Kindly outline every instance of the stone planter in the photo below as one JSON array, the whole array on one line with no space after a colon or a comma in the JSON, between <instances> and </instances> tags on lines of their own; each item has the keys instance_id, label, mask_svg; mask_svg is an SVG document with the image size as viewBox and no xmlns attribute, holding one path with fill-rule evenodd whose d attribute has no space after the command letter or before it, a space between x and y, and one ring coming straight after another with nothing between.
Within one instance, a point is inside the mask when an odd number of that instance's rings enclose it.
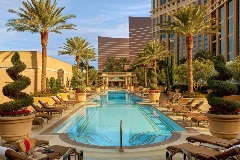
<instances>
[{"instance_id":1,"label":"stone planter","mask_svg":"<svg viewBox=\"0 0 240 160\"><path fill-rule=\"evenodd\" d=\"M28 137L31 133L32 125L32 121L35 116L34 114L30 114L32 115L17 117L0 117L0 133L1 139L6 141L6 143L9 143L17 141L20 139Z\"/></svg>"},{"instance_id":2,"label":"stone planter","mask_svg":"<svg viewBox=\"0 0 240 160\"><path fill-rule=\"evenodd\" d=\"M207 113L207 115L209 123L209 129L212 135L218 137L230 139L236 138L240 132L240 115L219 115L211 114Z\"/></svg>"},{"instance_id":3,"label":"stone planter","mask_svg":"<svg viewBox=\"0 0 240 160\"><path fill-rule=\"evenodd\" d=\"M139 92L139 87L134 87L134 93L135 93Z\"/></svg>"},{"instance_id":4,"label":"stone planter","mask_svg":"<svg viewBox=\"0 0 240 160\"><path fill-rule=\"evenodd\" d=\"M159 93L149 93L148 97L149 95L149 101L152 102L156 102L156 100L159 100L160 95L160 91Z\"/></svg>"},{"instance_id":5,"label":"stone planter","mask_svg":"<svg viewBox=\"0 0 240 160\"><path fill-rule=\"evenodd\" d=\"M80 102L86 102L86 97L87 93L83 93L85 92L81 93L76 93L75 96L77 101Z\"/></svg>"}]
</instances>

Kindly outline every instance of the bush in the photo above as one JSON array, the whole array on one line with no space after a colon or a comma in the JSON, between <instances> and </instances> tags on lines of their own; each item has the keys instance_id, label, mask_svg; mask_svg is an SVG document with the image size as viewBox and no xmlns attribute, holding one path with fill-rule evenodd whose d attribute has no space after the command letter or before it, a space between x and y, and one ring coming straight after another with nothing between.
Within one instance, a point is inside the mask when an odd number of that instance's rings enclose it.
<instances>
[{"instance_id":1,"label":"bush","mask_svg":"<svg viewBox=\"0 0 240 160\"><path fill-rule=\"evenodd\" d=\"M236 85L227 82L225 82L233 77L233 75L232 71L227 68L226 67L226 63L224 58L223 55L218 55L215 62L214 63L214 67L215 69L218 73L218 75L210 77L207 82L210 87L212 90L212 92L208 94L207 98L208 102L211 107L209 113L223 115L237 115L239 112L240 108L240 104L234 101L228 100L223 99L224 96L228 96L232 95L236 93L238 89Z\"/></svg>"},{"instance_id":2,"label":"bush","mask_svg":"<svg viewBox=\"0 0 240 160\"><path fill-rule=\"evenodd\" d=\"M25 109L24 109L33 103L33 98L26 93L21 91L28 87L31 83L31 79L27 77L19 74L20 73L26 69L26 65L20 60L20 56L18 52L15 52L11 59L11 61L13 65L13 67L8 68L6 71L9 76L14 82L10 83L3 87L2 91L4 96L6 96L15 101L12 101L6 102L0 105L0 115L3 116L18 116L25 115L30 113L31 112ZM12 113L17 113L15 114Z\"/></svg>"}]
</instances>

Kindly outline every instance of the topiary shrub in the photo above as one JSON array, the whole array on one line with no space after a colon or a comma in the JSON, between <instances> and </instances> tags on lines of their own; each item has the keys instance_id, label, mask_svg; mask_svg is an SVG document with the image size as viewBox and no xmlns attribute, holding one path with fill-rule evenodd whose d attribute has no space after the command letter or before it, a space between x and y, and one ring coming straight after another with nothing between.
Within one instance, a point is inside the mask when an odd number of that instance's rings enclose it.
<instances>
[{"instance_id":1,"label":"topiary shrub","mask_svg":"<svg viewBox=\"0 0 240 160\"><path fill-rule=\"evenodd\" d=\"M159 89L157 85L157 75L152 69L151 73L150 86L149 84L150 90L158 90Z\"/></svg>"},{"instance_id":2,"label":"topiary shrub","mask_svg":"<svg viewBox=\"0 0 240 160\"><path fill-rule=\"evenodd\" d=\"M10 83L3 87L2 91L4 96L6 96L11 99L13 99L12 101L6 102L2 104L0 104L0 115L3 116L18 116L29 115L31 111L24 109L29 106L33 103L33 98L26 93L21 91L28 87L31 83L31 79L27 77L19 74L20 73L26 69L26 65L20 60L20 56L18 52L15 52L11 59L11 61L13 65L13 67L8 68L6 71L9 76L14 82Z\"/></svg>"},{"instance_id":3,"label":"topiary shrub","mask_svg":"<svg viewBox=\"0 0 240 160\"><path fill-rule=\"evenodd\" d=\"M226 82L228 80L232 78L232 71L227 68L226 67L226 63L224 58L223 55L218 55L214 63L214 67L215 69L218 73L218 75L210 77L207 82L209 86L212 90L212 92L208 94L207 98L208 102L211 107L209 113L213 114L226 115L237 115L239 112L240 108L240 104L234 101L228 100L223 99L224 96L228 96L232 95L236 93L238 89L236 85Z\"/></svg>"}]
</instances>

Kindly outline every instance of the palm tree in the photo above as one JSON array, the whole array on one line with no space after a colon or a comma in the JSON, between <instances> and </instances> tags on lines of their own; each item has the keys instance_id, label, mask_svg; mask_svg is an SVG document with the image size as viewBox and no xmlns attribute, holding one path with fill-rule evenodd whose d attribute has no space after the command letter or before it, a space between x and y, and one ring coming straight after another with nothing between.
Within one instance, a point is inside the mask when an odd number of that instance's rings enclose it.
<instances>
[{"instance_id":1,"label":"palm tree","mask_svg":"<svg viewBox=\"0 0 240 160\"><path fill-rule=\"evenodd\" d=\"M130 61L125 57L121 57L119 60L119 61L122 65L122 70L125 71L125 66L127 63L128 65Z\"/></svg>"},{"instance_id":2,"label":"palm tree","mask_svg":"<svg viewBox=\"0 0 240 160\"><path fill-rule=\"evenodd\" d=\"M75 25L70 23L66 23L66 21L72 18L75 18L75 15L70 14L63 16L61 12L63 11L65 7L57 7L57 3L56 0L54 0L53 4L51 6L51 0L42 0L38 1L34 0L31 0L26 2L22 2L23 6L24 7L19 9L20 11L18 12L12 9L9 9L9 12L14 14L18 16L20 18L9 19L6 25L6 26L11 27L6 31L14 31L23 32L28 31L32 33L40 33L41 37L42 53L42 70L41 85L41 89L43 92L46 88L46 77L47 57L47 50L48 38L49 32L59 33L61 34L60 30L65 29L70 29L70 30L74 29Z\"/></svg>"},{"instance_id":3,"label":"palm tree","mask_svg":"<svg viewBox=\"0 0 240 160\"><path fill-rule=\"evenodd\" d=\"M202 50L198 52L194 57L194 59L207 60L209 60L213 62L215 61L216 57L211 51L207 50Z\"/></svg>"},{"instance_id":4,"label":"palm tree","mask_svg":"<svg viewBox=\"0 0 240 160\"><path fill-rule=\"evenodd\" d=\"M144 67L144 85L146 88L147 84L147 67L150 62L150 60L145 58L147 57L147 54L146 49L144 48L138 53L137 53L135 62L135 66L139 66L139 65Z\"/></svg>"},{"instance_id":5,"label":"palm tree","mask_svg":"<svg viewBox=\"0 0 240 160\"><path fill-rule=\"evenodd\" d=\"M154 72L157 73L156 71L157 65L156 61L159 60L163 59L165 56L169 54L169 52L163 44L159 43L156 41L149 41L151 42L147 42L144 47L145 49L146 54L147 52L146 57L143 58L146 59L147 59L153 62L153 64Z\"/></svg>"},{"instance_id":6,"label":"palm tree","mask_svg":"<svg viewBox=\"0 0 240 160\"><path fill-rule=\"evenodd\" d=\"M116 57L112 56L108 57L107 58L103 63L104 71L111 72L117 71L115 70L117 69L118 71L118 59L117 61Z\"/></svg>"},{"instance_id":7,"label":"palm tree","mask_svg":"<svg viewBox=\"0 0 240 160\"><path fill-rule=\"evenodd\" d=\"M79 72L79 66L81 58L82 55L86 53L89 49L91 49L90 43L85 40L87 39L83 39L80 37L75 37L71 38L67 38L66 40L66 43L64 43L64 47L60 47L60 48L64 49L58 52L59 55L69 54L70 55L75 55L76 59L75 57L76 64L77 74L77 80L79 77L78 78Z\"/></svg>"},{"instance_id":8,"label":"palm tree","mask_svg":"<svg viewBox=\"0 0 240 160\"><path fill-rule=\"evenodd\" d=\"M160 28L160 33L176 34L179 36L186 36L187 59L188 61L188 90L189 92L193 92L193 74L192 59L193 39L194 35L198 35L199 33L210 34L214 34L218 33L218 28L220 28L213 24L216 23L216 19L214 18L209 19L209 17L211 9L206 7L206 6L201 7L200 5L189 5L177 9L173 11L168 13L172 20L173 21L166 21L164 24L159 26Z\"/></svg>"},{"instance_id":9,"label":"palm tree","mask_svg":"<svg viewBox=\"0 0 240 160\"><path fill-rule=\"evenodd\" d=\"M88 74L89 64L89 60L94 61L96 60L96 54L94 48L90 48L86 50L82 56L82 60L85 61L86 71L86 85L88 85Z\"/></svg>"}]
</instances>

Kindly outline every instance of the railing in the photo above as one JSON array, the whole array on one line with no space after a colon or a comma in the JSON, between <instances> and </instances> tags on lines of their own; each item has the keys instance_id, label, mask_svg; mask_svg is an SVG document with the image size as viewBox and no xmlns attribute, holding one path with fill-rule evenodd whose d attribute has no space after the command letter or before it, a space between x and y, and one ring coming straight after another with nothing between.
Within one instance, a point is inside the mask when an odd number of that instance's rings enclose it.
<instances>
[{"instance_id":1,"label":"railing","mask_svg":"<svg viewBox=\"0 0 240 160\"><path fill-rule=\"evenodd\" d=\"M122 120L120 120L120 147L119 152L124 152L122 145Z\"/></svg>"},{"instance_id":2,"label":"railing","mask_svg":"<svg viewBox=\"0 0 240 160\"><path fill-rule=\"evenodd\" d=\"M63 156L63 160L70 160L72 159L70 158L74 156L75 160L83 160L83 151L81 151L77 152L75 148L70 148Z\"/></svg>"}]
</instances>

